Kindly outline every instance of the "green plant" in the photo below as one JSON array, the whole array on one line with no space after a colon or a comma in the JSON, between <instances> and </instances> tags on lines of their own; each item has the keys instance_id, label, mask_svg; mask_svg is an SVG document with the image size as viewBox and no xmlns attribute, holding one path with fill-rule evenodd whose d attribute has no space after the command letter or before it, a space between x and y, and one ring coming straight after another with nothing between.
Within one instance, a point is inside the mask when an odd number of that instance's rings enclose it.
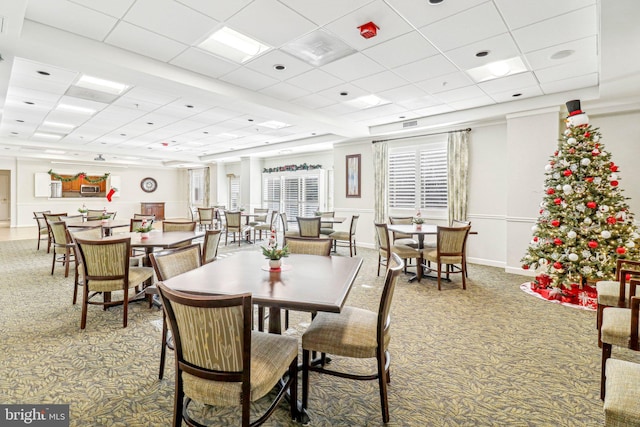
<instances>
[{"instance_id":1,"label":"green plant","mask_svg":"<svg viewBox=\"0 0 640 427\"><path fill-rule=\"evenodd\" d=\"M148 225L144 226L143 227L141 223L141 226L135 228L135 231L138 232L143 233L150 232L153 228L153 224L149 223Z\"/></svg>"},{"instance_id":2,"label":"green plant","mask_svg":"<svg viewBox=\"0 0 640 427\"><path fill-rule=\"evenodd\" d=\"M111 218L111 215L102 215L98 218L101 220L106 220Z\"/></svg>"},{"instance_id":3,"label":"green plant","mask_svg":"<svg viewBox=\"0 0 640 427\"><path fill-rule=\"evenodd\" d=\"M87 213L88 211L88 209L84 207L80 207L82 208L78 208L78 212L81 213Z\"/></svg>"},{"instance_id":4,"label":"green plant","mask_svg":"<svg viewBox=\"0 0 640 427\"><path fill-rule=\"evenodd\" d=\"M271 260L278 260L289 255L289 249L287 244L282 248L278 248L278 243L275 243L273 246L261 247L263 255L267 258Z\"/></svg>"}]
</instances>

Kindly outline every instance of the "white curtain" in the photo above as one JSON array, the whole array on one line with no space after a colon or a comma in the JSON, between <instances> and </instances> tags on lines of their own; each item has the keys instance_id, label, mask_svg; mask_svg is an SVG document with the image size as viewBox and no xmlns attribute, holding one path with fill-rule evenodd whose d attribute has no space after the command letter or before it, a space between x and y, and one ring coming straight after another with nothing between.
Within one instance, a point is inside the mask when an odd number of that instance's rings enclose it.
<instances>
[{"instance_id":1,"label":"white curtain","mask_svg":"<svg viewBox=\"0 0 640 427\"><path fill-rule=\"evenodd\" d=\"M385 223L387 216L387 196L388 168L387 164L388 158L388 146L387 142L379 142L373 144L374 172L374 221L377 223Z\"/></svg>"},{"instance_id":2,"label":"white curtain","mask_svg":"<svg viewBox=\"0 0 640 427\"><path fill-rule=\"evenodd\" d=\"M469 133L466 129L461 131L449 132L448 139L448 217L449 223L454 220L466 220L467 213L468 171L468 137Z\"/></svg>"}]
</instances>

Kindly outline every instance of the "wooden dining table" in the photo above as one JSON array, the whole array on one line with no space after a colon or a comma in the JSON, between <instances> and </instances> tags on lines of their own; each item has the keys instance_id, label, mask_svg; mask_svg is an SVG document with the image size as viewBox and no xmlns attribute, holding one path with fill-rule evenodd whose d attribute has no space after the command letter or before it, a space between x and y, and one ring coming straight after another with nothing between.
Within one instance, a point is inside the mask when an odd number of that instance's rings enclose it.
<instances>
[{"instance_id":1,"label":"wooden dining table","mask_svg":"<svg viewBox=\"0 0 640 427\"><path fill-rule=\"evenodd\" d=\"M130 220L109 220L105 221L101 220L91 220L89 221L80 222L74 223L68 223L67 228L78 230L84 230L96 228L102 228L102 236L108 236L112 235L115 228L121 228L130 226Z\"/></svg>"},{"instance_id":2,"label":"wooden dining table","mask_svg":"<svg viewBox=\"0 0 640 427\"><path fill-rule=\"evenodd\" d=\"M243 251L228 257L220 259L164 281L165 285L172 289L207 294L227 295L250 292L254 303L270 308L268 328L269 332L282 333L280 310L285 309L309 312L325 311L339 313L343 307L362 264L362 258L356 257L324 256L292 254L283 259L283 265L280 271L269 271L268 260L258 251Z\"/></svg>"}]
</instances>

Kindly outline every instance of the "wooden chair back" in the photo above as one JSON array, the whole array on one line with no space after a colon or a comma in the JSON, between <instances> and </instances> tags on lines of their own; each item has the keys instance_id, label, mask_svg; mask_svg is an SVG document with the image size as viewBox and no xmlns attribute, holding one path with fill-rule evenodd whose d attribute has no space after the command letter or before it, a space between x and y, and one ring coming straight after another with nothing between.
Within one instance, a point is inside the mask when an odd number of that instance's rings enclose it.
<instances>
[{"instance_id":1,"label":"wooden chair back","mask_svg":"<svg viewBox=\"0 0 640 427\"><path fill-rule=\"evenodd\" d=\"M298 224L300 237L317 238L320 236L321 221L321 217L297 217Z\"/></svg>"},{"instance_id":2,"label":"wooden chair back","mask_svg":"<svg viewBox=\"0 0 640 427\"><path fill-rule=\"evenodd\" d=\"M200 245L198 243L174 249L170 249L154 253L149 254L149 259L154 269L158 281L163 281L201 266L201 258Z\"/></svg>"},{"instance_id":3,"label":"wooden chair back","mask_svg":"<svg viewBox=\"0 0 640 427\"><path fill-rule=\"evenodd\" d=\"M389 223L393 225L398 224L412 224L413 222L413 217L389 217ZM398 239L411 239L413 236L410 234L394 232L392 232L393 238L394 241Z\"/></svg>"},{"instance_id":4,"label":"wooden chair back","mask_svg":"<svg viewBox=\"0 0 640 427\"><path fill-rule=\"evenodd\" d=\"M204 239L202 258L202 263L203 265L213 261L217 258L218 249L221 236L221 230L217 229L218 230L207 230Z\"/></svg>"}]
</instances>

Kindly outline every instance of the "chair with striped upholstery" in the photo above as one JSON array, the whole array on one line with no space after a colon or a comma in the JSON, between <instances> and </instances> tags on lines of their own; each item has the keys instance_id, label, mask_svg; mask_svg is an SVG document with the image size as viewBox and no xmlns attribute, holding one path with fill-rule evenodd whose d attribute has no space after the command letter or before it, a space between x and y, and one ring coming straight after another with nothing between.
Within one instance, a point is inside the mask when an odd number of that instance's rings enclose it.
<instances>
[{"instance_id":1,"label":"chair with striped upholstery","mask_svg":"<svg viewBox=\"0 0 640 427\"><path fill-rule=\"evenodd\" d=\"M37 222L38 230L38 235L37 250L39 250L41 240L44 240L43 237L48 240L49 233L46 221L44 215L46 213L48 214L52 212L48 210L46 211L34 211L33 213L35 218Z\"/></svg>"},{"instance_id":2,"label":"chair with striped upholstery","mask_svg":"<svg viewBox=\"0 0 640 427\"><path fill-rule=\"evenodd\" d=\"M350 256L357 255L356 238L356 228L359 217L359 215L353 215L351 219L349 231L335 231L328 236L333 240L334 246L334 252L337 246L349 246ZM344 242L339 245L338 242Z\"/></svg>"},{"instance_id":3,"label":"chair with striped upholstery","mask_svg":"<svg viewBox=\"0 0 640 427\"><path fill-rule=\"evenodd\" d=\"M436 263L437 279L438 290L441 290L441 285L442 267L445 267L444 272L448 280L451 273L461 273L462 279L462 287L466 290L466 259L465 255L466 247L466 242L471 226L468 225L463 227L437 227L437 246L435 250L425 250L424 254L424 258L427 262L430 269L430 262Z\"/></svg>"},{"instance_id":4,"label":"chair with striped upholstery","mask_svg":"<svg viewBox=\"0 0 640 427\"><path fill-rule=\"evenodd\" d=\"M297 216L298 229L299 237L314 238L319 238L320 234L321 224L321 217L303 217Z\"/></svg>"},{"instance_id":5,"label":"chair with striped upholstery","mask_svg":"<svg viewBox=\"0 0 640 427\"><path fill-rule=\"evenodd\" d=\"M217 257L220 239L221 237L221 229L216 229L214 230L207 230L205 233L202 255L202 263L203 265L214 261Z\"/></svg>"},{"instance_id":6,"label":"chair with striped upholstery","mask_svg":"<svg viewBox=\"0 0 640 427\"><path fill-rule=\"evenodd\" d=\"M636 427L640 425L640 387L640 364L622 360L610 359L606 363L606 385L607 393L604 401L605 427Z\"/></svg>"}]
</instances>

